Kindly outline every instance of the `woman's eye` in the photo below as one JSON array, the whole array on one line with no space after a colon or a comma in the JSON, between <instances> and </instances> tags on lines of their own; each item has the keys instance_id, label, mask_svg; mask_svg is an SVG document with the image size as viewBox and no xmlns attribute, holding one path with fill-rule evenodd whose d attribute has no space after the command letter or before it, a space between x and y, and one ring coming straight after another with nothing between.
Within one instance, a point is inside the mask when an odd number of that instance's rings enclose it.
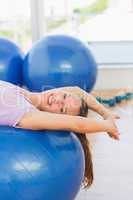
<instances>
[{"instance_id":1,"label":"woman's eye","mask_svg":"<svg viewBox=\"0 0 133 200\"><path fill-rule=\"evenodd\" d=\"M61 107L60 112L63 113L63 108L62 109Z\"/></svg>"},{"instance_id":2,"label":"woman's eye","mask_svg":"<svg viewBox=\"0 0 133 200\"><path fill-rule=\"evenodd\" d=\"M66 98L67 94L65 92L64 96L64 100Z\"/></svg>"}]
</instances>

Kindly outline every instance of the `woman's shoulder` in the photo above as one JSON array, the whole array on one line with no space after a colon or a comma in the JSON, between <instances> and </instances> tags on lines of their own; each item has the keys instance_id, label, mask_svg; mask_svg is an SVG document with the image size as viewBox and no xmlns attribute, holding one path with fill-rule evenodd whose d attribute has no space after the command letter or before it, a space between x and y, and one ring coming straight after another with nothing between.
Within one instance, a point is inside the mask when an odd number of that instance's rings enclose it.
<instances>
[{"instance_id":1,"label":"woman's shoulder","mask_svg":"<svg viewBox=\"0 0 133 200\"><path fill-rule=\"evenodd\" d=\"M5 86L14 87L15 85L11 83L6 81L0 80L0 86Z\"/></svg>"}]
</instances>

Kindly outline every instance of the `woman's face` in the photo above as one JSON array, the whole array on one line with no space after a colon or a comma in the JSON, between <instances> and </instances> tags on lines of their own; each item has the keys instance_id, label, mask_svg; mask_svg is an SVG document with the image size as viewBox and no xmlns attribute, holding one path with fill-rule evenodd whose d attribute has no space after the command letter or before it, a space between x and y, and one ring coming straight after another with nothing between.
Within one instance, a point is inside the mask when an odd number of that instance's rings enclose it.
<instances>
[{"instance_id":1,"label":"woman's face","mask_svg":"<svg viewBox=\"0 0 133 200\"><path fill-rule=\"evenodd\" d=\"M42 110L49 112L58 113L73 115L79 115L81 104L81 98L76 95L63 91L51 91L44 93L43 97Z\"/></svg>"}]
</instances>

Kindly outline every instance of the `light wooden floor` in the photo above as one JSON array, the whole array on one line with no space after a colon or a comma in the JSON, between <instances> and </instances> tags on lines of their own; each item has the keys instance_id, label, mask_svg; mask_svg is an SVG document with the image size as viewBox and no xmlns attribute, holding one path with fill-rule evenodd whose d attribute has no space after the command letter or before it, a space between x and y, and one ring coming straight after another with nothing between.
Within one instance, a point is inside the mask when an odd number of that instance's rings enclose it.
<instances>
[{"instance_id":1,"label":"light wooden floor","mask_svg":"<svg viewBox=\"0 0 133 200\"><path fill-rule=\"evenodd\" d=\"M120 141L115 141L110 138L105 134L89 136L89 140L91 141L93 148L93 153L94 171L95 179L94 183L91 188L87 191L81 190L77 196L76 200L119 200L117 199L124 200L133 200L133 105L129 104L122 107L119 107L112 112L118 113L122 117L120 127L121 125L121 134Z\"/></svg>"}]
</instances>

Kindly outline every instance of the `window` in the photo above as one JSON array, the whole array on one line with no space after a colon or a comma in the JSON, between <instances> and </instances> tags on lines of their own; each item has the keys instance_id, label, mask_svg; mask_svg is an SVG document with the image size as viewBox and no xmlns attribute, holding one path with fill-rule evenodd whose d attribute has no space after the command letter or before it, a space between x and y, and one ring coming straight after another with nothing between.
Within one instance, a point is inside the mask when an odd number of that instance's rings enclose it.
<instances>
[{"instance_id":1,"label":"window","mask_svg":"<svg viewBox=\"0 0 133 200\"><path fill-rule=\"evenodd\" d=\"M0 36L6 37L13 40L19 44L25 51L31 46L33 42L41 38L46 35L53 34L65 34L75 36L88 43L90 48L96 57L96 61L100 64L129 64L133 63L133 58L132 54L133 50L133 30L132 26L133 16L133 0L47 0L25 0L21 1L15 0L0 0Z\"/></svg>"},{"instance_id":2,"label":"window","mask_svg":"<svg viewBox=\"0 0 133 200\"><path fill-rule=\"evenodd\" d=\"M31 45L31 37L30 12L30 1L28 0L24 0L20 1L16 0L0 0L0 37L5 37L12 40L21 46L24 50L28 49Z\"/></svg>"},{"instance_id":3,"label":"window","mask_svg":"<svg viewBox=\"0 0 133 200\"><path fill-rule=\"evenodd\" d=\"M45 22L47 27L45 31L47 34L52 33L57 33L76 34L81 38L85 40L90 42L111 41L133 41L133 30L132 26L133 16L133 0L83 0L85 1L79 0L51 0L47 1L43 0Z\"/></svg>"},{"instance_id":4,"label":"window","mask_svg":"<svg viewBox=\"0 0 133 200\"><path fill-rule=\"evenodd\" d=\"M88 43L94 54L98 63L100 64L119 63L133 63L133 56L130 54L133 50L133 30L132 26L133 16L133 0L80 0L40 0L43 5L42 16L44 20L40 28L44 27L42 31L44 35L51 34L66 34L76 36Z\"/></svg>"}]
</instances>

